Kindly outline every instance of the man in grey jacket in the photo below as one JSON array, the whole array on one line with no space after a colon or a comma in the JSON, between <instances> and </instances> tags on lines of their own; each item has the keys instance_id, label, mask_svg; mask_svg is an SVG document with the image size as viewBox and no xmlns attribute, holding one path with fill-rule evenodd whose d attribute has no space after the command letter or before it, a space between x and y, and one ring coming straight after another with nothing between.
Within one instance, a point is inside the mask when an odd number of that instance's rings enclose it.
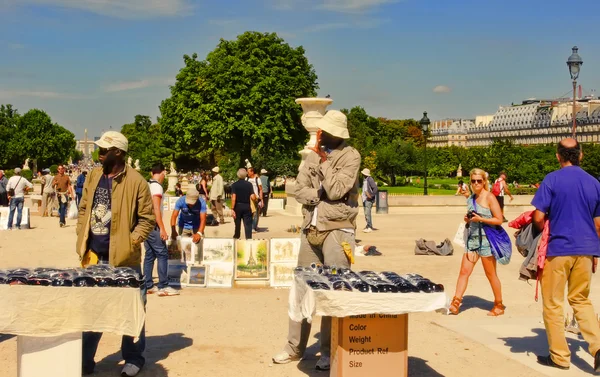
<instances>
[{"instance_id":1,"label":"man in grey jacket","mask_svg":"<svg viewBox=\"0 0 600 377\"><path fill-rule=\"evenodd\" d=\"M355 242L356 220L358 213L358 173L361 162L361 157L357 150L349 146L345 140L349 139L346 116L339 111L331 110L317 123L317 144L314 149L307 157L299 172L296 182L296 198L303 206L302 210L304 219L302 227L301 243L297 266L308 267L313 263L350 269L350 257L347 252L351 253ZM306 348L311 328L307 321L297 322L290 319L289 326L288 341L283 350L273 358L274 363L282 364L301 359ZM330 370L330 360L331 317L323 317L321 324L321 356L316 365L316 370Z\"/></svg>"}]
</instances>

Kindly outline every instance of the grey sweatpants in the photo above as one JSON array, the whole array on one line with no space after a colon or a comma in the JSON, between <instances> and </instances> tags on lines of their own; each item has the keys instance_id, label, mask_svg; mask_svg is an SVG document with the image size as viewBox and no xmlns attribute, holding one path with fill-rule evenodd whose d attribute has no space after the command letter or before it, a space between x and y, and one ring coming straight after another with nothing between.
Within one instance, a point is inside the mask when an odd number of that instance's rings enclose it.
<instances>
[{"instance_id":1,"label":"grey sweatpants","mask_svg":"<svg viewBox=\"0 0 600 377\"><path fill-rule=\"evenodd\" d=\"M315 263L342 268L350 268L350 264L341 244L343 242L348 242L353 248L355 243L355 236L353 234L339 230L334 230L327 236L322 247L315 247L309 244L304 233L301 236L301 243L298 260L298 266L305 267L309 267L311 263ZM301 322L296 322L290 319L289 324L288 341L284 349L289 355L294 356L302 357L306 349L307 344L311 329L311 324L304 320ZM321 322L321 329L320 344L321 356L330 356L331 331L331 317L322 317Z\"/></svg>"}]
</instances>

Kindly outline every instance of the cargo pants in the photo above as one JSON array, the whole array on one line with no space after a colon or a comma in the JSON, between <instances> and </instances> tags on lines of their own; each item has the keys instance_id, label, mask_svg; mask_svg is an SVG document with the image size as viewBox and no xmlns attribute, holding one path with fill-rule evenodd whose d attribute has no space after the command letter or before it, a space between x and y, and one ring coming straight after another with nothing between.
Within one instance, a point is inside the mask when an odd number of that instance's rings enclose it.
<instances>
[{"instance_id":1,"label":"cargo pants","mask_svg":"<svg viewBox=\"0 0 600 377\"><path fill-rule=\"evenodd\" d=\"M341 230L333 230L327 237L324 242L322 247L316 247L309 244L306 237L305 233L302 233L298 261L298 267L309 267L313 263L321 264L329 266L335 266L339 268L350 268L350 263L342 247L342 242L348 242L353 248L355 244L355 235ZM301 322L297 322L289 319L289 323L288 342L283 350L293 357L302 357L306 349L311 330L311 324L305 319ZM331 335L331 317L321 317L321 324L320 349L322 356L330 357Z\"/></svg>"}]
</instances>

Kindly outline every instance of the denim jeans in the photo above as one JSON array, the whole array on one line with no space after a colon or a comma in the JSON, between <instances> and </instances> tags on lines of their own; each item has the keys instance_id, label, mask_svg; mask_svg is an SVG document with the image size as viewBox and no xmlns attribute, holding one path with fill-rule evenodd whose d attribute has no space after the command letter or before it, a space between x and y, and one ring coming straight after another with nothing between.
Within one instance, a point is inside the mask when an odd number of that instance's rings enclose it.
<instances>
[{"instance_id":1,"label":"denim jeans","mask_svg":"<svg viewBox=\"0 0 600 377\"><path fill-rule=\"evenodd\" d=\"M13 197L10 201L9 210L8 225L8 229L11 229L13 225L13 221L15 209L17 209L17 213L16 228L20 228L21 223L22 219L22 214L24 201L24 197Z\"/></svg>"},{"instance_id":2,"label":"denim jeans","mask_svg":"<svg viewBox=\"0 0 600 377\"><path fill-rule=\"evenodd\" d=\"M146 344L145 329L145 325L144 325L139 335L137 342L134 341L134 337L124 335L122 338L121 349L122 358L124 359L126 364L129 363L133 364L140 368L144 366L145 362L144 353ZM86 372L93 372L96 364L94 358L101 338L103 334L98 332L83 332L82 337L82 369ZM140 291L144 305L146 305L146 288L143 284ZM139 267L133 267L136 271L141 272Z\"/></svg>"},{"instance_id":3,"label":"denim jeans","mask_svg":"<svg viewBox=\"0 0 600 377\"><path fill-rule=\"evenodd\" d=\"M364 203L364 209L366 224L367 222L366 228L373 229L372 220L372 214L371 216L372 209L374 202L369 200L365 200Z\"/></svg>"},{"instance_id":4,"label":"denim jeans","mask_svg":"<svg viewBox=\"0 0 600 377\"><path fill-rule=\"evenodd\" d=\"M160 228L156 226L144 243L145 249L146 251L143 266L146 288L151 289L154 285L152 277L152 273L155 259L157 262L157 268L159 280L158 285L159 290L168 286L168 280L167 276L168 270L168 250L165 242L160 237Z\"/></svg>"},{"instance_id":5,"label":"denim jeans","mask_svg":"<svg viewBox=\"0 0 600 377\"><path fill-rule=\"evenodd\" d=\"M66 217L69 200L67 199L63 204L63 194L59 194L58 193L57 198L59 202L59 212L60 220L59 220L61 224L66 224Z\"/></svg>"}]
</instances>

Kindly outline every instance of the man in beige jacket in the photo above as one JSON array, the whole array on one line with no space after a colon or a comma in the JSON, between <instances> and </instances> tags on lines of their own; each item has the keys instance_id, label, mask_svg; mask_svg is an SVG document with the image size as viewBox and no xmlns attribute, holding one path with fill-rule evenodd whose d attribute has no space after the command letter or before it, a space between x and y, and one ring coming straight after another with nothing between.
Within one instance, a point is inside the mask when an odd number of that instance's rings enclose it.
<instances>
[{"instance_id":1,"label":"man in beige jacket","mask_svg":"<svg viewBox=\"0 0 600 377\"><path fill-rule=\"evenodd\" d=\"M138 172L124 163L128 148L128 140L120 132L108 131L96 143L99 148L99 158L103 166L93 169L84 183L77 225L77 252L82 259L86 253L93 253L98 259L98 263L119 267L131 267L141 273L141 245L155 227L155 220L152 201L148 184ZM143 353L145 349L145 330L143 327L136 343L131 336L123 336L121 350L126 363L122 371L122 376L136 376L145 363ZM82 339L82 362L83 374L92 374L95 367L94 356L103 333L84 332ZM141 292L145 304L145 285Z\"/></svg>"},{"instance_id":2,"label":"man in beige jacket","mask_svg":"<svg viewBox=\"0 0 600 377\"><path fill-rule=\"evenodd\" d=\"M224 223L223 205L224 197L224 188L223 179L220 173L219 167L214 167L212 170L213 177L212 180L212 185L210 190L209 199L211 203L211 210L213 215L215 219L218 219L220 225Z\"/></svg>"},{"instance_id":3,"label":"man in beige jacket","mask_svg":"<svg viewBox=\"0 0 600 377\"><path fill-rule=\"evenodd\" d=\"M352 247L355 243L356 218L358 214L358 175L361 159L357 150L349 146L345 140L349 139L346 116L339 111L331 110L318 122L317 143L313 152L309 154L299 172L296 182L296 200L302 204L303 220L298 266L307 267L314 263L346 268L350 268L349 256L345 252L343 242ZM301 359L306 348L311 328L307 321L297 322L290 319L289 326L288 341L283 350L273 358L274 363L281 364ZM330 370L330 360L331 317L323 317L321 324L321 356L316 365L316 370Z\"/></svg>"}]
</instances>

